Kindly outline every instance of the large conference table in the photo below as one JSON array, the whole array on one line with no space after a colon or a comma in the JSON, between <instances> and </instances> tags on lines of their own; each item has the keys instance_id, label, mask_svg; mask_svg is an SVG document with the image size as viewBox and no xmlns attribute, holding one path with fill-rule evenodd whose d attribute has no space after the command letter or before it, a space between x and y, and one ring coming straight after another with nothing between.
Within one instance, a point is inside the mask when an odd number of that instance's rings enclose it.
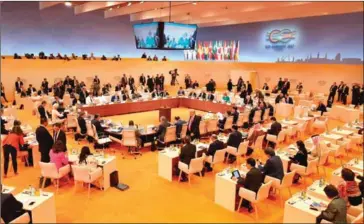
<instances>
[{"instance_id":1,"label":"large conference table","mask_svg":"<svg viewBox=\"0 0 364 224\"><path fill-rule=\"evenodd\" d=\"M146 101L115 103L100 105L86 105L81 108L82 111L86 111L90 114L98 114L103 117L108 116L120 115L132 113L144 112L148 111L157 110L164 107L175 108L181 107L194 109L195 110L205 111L215 113L219 112L223 113L227 111L232 109L235 105L231 104L224 104L215 102L207 101L196 99L172 97L171 98L150 100ZM244 106L237 106L240 112L244 112Z\"/></svg>"}]
</instances>

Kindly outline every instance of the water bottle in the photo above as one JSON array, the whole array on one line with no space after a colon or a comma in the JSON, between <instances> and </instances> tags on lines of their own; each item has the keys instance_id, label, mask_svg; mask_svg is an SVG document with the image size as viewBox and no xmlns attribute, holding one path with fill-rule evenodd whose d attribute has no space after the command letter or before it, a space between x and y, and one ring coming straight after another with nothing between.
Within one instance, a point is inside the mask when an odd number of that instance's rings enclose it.
<instances>
[{"instance_id":1,"label":"water bottle","mask_svg":"<svg viewBox=\"0 0 364 224\"><path fill-rule=\"evenodd\" d=\"M31 184L30 186L30 195L33 196L35 195L35 189Z\"/></svg>"}]
</instances>

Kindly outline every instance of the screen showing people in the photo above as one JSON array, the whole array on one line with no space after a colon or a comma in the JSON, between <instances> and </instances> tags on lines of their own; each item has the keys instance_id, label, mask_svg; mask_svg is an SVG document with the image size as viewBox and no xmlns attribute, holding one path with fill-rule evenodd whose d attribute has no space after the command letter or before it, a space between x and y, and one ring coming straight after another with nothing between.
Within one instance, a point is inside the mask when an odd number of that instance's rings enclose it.
<instances>
[{"instance_id":1,"label":"screen showing people","mask_svg":"<svg viewBox=\"0 0 364 224\"><path fill-rule=\"evenodd\" d=\"M194 49L195 45L196 38L197 32L197 25L188 24L168 23L164 23L164 39L163 48L166 49Z\"/></svg>"},{"instance_id":2,"label":"screen showing people","mask_svg":"<svg viewBox=\"0 0 364 224\"><path fill-rule=\"evenodd\" d=\"M152 22L154 23L138 24L134 25L134 32L136 43L136 47L139 49L154 49L159 48L159 44L160 40L159 35L159 23L157 22Z\"/></svg>"}]
</instances>

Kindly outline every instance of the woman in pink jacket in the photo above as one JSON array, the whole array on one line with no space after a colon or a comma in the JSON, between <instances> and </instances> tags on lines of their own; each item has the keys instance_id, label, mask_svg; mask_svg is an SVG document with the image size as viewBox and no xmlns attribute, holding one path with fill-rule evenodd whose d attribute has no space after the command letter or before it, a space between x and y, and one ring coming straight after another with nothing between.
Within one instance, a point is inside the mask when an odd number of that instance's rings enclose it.
<instances>
[{"instance_id":1,"label":"woman in pink jacket","mask_svg":"<svg viewBox=\"0 0 364 224\"><path fill-rule=\"evenodd\" d=\"M50 156L51 163L55 163L57 170L66 165L69 163L68 158L65 153L65 146L63 142L59 140L55 142L52 149L49 154Z\"/></svg>"}]
</instances>

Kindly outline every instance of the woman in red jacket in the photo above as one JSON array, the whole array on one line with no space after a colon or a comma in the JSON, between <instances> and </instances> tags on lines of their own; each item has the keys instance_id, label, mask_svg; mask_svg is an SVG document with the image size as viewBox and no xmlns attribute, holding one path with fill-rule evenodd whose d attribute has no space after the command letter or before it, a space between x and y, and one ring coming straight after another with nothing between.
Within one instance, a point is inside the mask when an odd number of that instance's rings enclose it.
<instances>
[{"instance_id":1,"label":"woman in red jacket","mask_svg":"<svg viewBox=\"0 0 364 224\"><path fill-rule=\"evenodd\" d=\"M9 156L11 155L12 158L12 162L15 175L17 175L17 153L20 149L20 145L24 145L24 139L23 137L24 135L20 127L20 126L15 125L17 126L14 126L11 132L7 135L3 141L4 162L4 177L7 177L7 173L9 164Z\"/></svg>"}]
</instances>

